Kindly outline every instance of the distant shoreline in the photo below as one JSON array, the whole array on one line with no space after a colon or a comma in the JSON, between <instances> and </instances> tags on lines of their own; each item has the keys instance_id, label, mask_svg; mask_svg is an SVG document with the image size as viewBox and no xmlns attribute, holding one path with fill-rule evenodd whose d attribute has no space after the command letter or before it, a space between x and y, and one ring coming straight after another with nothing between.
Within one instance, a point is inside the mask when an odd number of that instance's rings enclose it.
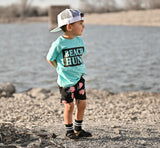
<instances>
[{"instance_id":1,"label":"distant shoreline","mask_svg":"<svg viewBox=\"0 0 160 148\"><path fill-rule=\"evenodd\" d=\"M153 10L147 10L129 11L125 11L112 13L94 14L89 14L85 15L85 23L88 24L93 24L110 25L115 25L138 26L155 26L160 27L160 9L155 9Z\"/></svg>"},{"instance_id":2,"label":"distant shoreline","mask_svg":"<svg viewBox=\"0 0 160 148\"><path fill-rule=\"evenodd\" d=\"M136 26L155 26L160 27L160 9L155 9L151 10L146 10L130 11L126 11L110 13L103 13L99 14L95 13L91 14L85 14L85 24L89 24L104 25L117 25ZM18 18L9 18L11 19L0 18L0 23L39 23L44 22L49 23L47 15L46 17L36 17Z\"/></svg>"}]
</instances>

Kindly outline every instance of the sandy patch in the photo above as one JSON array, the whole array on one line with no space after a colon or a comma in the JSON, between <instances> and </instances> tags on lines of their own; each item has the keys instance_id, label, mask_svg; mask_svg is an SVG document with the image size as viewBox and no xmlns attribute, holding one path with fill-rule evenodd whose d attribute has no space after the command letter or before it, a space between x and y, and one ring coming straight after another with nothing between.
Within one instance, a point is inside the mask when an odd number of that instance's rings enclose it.
<instances>
[{"instance_id":1,"label":"sandy patch","mask_svg":"<svg viewBox=\"0 0 160 148\"><path fill-rule=\"evenodd\" d=\"M85 23L88 24L94 24L111 25L124 25L141 26L160 26L160 10L158 9L156 10L149 10L143 11L141 10L137 11L125 11L116 13L112 13L96 14L86 14L85 17Z\"/></svg>"}]
</instances>

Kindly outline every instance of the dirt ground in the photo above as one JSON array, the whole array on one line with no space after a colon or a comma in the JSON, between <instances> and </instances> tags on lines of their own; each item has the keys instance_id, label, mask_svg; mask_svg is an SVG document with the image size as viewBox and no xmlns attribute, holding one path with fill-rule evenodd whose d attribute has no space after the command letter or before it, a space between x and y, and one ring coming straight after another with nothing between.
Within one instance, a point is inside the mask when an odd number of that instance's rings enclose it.
<instances>
[{"instance_id":1,"label":"dirt ground","mask_svg":"<svg viewBox=\"0 0 160 148\"><path fill-rule=\"evenodd\" d=\"M59 92L55 92L47 89L38 88L34 88L22 93L15 93L13 87L8 84L9 91L2 91L1 86L0 89L0 147L11 146L17 148L23 147L32 148L52 148L56 147L79 148L87 147L92 148L111 148L117 148L122 147L133 148L158 148L160 144L160 93L142 92L127 92L116 94L111 92L96 90L87 90L87 106L83 124L83 128L91 132L93 136L92 138L83 138L76 141L71 141L65 140L65 129L63 119L63 114L64 106L60 102L60 96Z\"/></svg>"}]
</instances>

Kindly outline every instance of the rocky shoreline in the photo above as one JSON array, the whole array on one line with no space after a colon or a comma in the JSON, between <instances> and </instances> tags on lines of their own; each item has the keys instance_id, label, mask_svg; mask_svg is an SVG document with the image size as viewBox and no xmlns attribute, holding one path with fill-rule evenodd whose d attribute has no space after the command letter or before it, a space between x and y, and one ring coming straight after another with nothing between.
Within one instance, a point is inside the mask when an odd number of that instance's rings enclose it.
<instances>
[{"instance_id":1,"label":"rocky shoreline","mask_svg":"<svg viewBox=\"0 0 160 148\"><path fill-rule=\"evenodd\" d=\"M93 134L93 138L84 138L77 141L65 141L63 119L63 106L60 102L60 96L59 92L55 92L48 89L38 88L33 88L27 91L19 93L16 93L16 89L11 83L7 83L0 85L0 147L6 147L19 148L23 147L32 148L45 148L64 147L81 148L86 146L90 148L97 147L101 148L110 147L152 147L157 148L160 144L160 93L146 92L124 92L117 94L111 92L96 90L87 90L87 106L83 125L84 129L89 131Z\"/></svg>"}]
</instances>

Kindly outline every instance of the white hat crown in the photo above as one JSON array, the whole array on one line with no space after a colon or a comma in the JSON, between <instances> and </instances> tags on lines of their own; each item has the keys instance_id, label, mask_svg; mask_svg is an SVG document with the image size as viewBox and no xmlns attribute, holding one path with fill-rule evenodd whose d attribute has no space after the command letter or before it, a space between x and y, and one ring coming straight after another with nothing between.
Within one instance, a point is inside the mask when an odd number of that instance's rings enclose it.
<instances>
[{"instance_id":1,"label":"white hat crown","mask_svg":"<svg viewBox=\"0 0 160 148\"><path fill-rule=\"evenodd\" d=\"M62 26L76 22L82 20L84 20L83 17L82 13L78 10L66 9L64 10L60 13L59 13L57 17L58 23L58 27L50 31L52 32L56 32L60 31Z\"/></svg>"}]
</instances>

